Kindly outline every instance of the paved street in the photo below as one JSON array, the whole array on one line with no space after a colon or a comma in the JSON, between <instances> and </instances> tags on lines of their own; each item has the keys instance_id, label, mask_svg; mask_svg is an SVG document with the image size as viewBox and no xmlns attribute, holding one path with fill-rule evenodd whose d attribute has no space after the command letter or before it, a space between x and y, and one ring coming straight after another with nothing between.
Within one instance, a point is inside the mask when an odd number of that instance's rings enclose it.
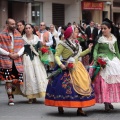
<instances>
[{"instance_id":1,"label":"paved street","mask_svg":"<svg viewBox=\"0 0 120 120\"><path fill-rule=\"evenodd\" d=\"M55 107L49 107L44 105L44 99L38 99L38 102L35 104L29 104L27 103L27 99L19 95L15 96L15 106L8 106L7 103L7 94L6 96L4 85L0 85L0 120L120 120L120 104L114 104L115 110L111 111L110 113L106 113L103 111L104 107L103 104L96 104L95 106L83 109L87 112L88 116L89 117L85 117L77 116L76 113L76 109L72 108L74 109L66 108L64 109L65 113L64 115L59 115L57 112L57 108Z\"/></svg>"}]
</instances>

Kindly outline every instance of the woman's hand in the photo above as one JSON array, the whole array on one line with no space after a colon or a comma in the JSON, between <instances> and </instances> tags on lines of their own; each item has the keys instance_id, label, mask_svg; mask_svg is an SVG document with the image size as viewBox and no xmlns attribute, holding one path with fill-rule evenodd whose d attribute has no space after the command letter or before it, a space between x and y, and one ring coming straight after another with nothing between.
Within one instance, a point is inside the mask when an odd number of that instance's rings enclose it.
<instances>
[{"instance_id":1,"label":"woman's hand","mask_svg":"<svg viewBox=\"0 0 120 120\"><path fill-rule=\"evenodd\" d=\"M62 70L66 70L66 66L63 64L61 64L60 67Z\"/></svg>"},{"instance_id":2,"label":"woman's hand","mask_svg":"<svg viewBox=\"0 0 120 120\"><path fill-rule=\"evenodd\" d=\"M44 47L46 44L45 42L41 42L41 43Z\"/></svg>"},{"instance_id":3,"label":"woman's hand","mask_svg":"<svg viewBox=\"0 0 120 120\"><path fill-rule=\"evenodd\" d=\"M91 51L93 44L93 43L90 43L88 47Z\"/></svg>"}]
</instances>

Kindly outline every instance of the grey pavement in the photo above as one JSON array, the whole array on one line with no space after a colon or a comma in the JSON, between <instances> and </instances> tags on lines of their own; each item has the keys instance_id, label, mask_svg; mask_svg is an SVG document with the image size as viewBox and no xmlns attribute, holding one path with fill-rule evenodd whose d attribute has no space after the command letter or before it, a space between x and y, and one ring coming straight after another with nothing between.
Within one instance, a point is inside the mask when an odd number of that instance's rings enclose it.
<instances>
[{"instance_id":1,"label":"grey pavement","mask_svg":"<svg viewBox=\"0 0 120 120\"><path fill-rule=\"evenodd\" d=\"M45 106L44 103L44 98L38 99L37 103L35 104L28 104L28 100L25 98L19 95L16 95L15 98L15 105L13 106L8 106L7 103L8 102L7 97L5 90L4 85L0 85L0 120L120 120L120 103L115 103L114 105L115 109L108 113L105 113L104 110L104 105L102 104L97 104L94 106L88 108L84 108L84 110L88 115L88 117L84 117L78 116L76 114L76 109L74 108L65 108L64 111L65 111L64 115L59 115L56 107Z\"/></svg>"}]
</instances>

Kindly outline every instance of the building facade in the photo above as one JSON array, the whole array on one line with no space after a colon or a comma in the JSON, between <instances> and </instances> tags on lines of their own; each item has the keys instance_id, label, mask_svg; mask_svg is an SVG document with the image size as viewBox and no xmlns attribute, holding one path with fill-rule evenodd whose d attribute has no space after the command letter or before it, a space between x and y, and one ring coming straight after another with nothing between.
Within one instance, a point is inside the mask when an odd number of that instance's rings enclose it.
<instances>
[{"instance_id":1,"label":"building facade","mask_svg":"<svg viewBox=\"0 0 120 120\"><path fill-rule=\"evenodd\" d=\"M113 20L115 24L120 24L120 0L113 0L112 5L112 13L113 17L112 15L112 20Z\"/></svg>"},{"instance_id":2,"label":"building facade","mask_svg":"<svg viewBox=\"0 0 120 120\"><path fill-rule=\"evenodd\" d=\"M116 23L119 23L120 19L120 1L118 0L0 0L0 17L1 15L0 24L0 30L4 28L5 24L5 20L8 18L12 18L16 20L17 21L23 19L27 22L30 23L32 23L34 25L39 25L40 22L43 21L49 26L52 23L58 26L67 24L69 22L73 23L74 21L77 23L79 23L84 22L89 23L90 20L93 20L98 23L101 23L103 19L107 17L108 18L112 20ZM83 9L83 2L85 2L85 6ZM102 4L102 8L103 9L99 8ZM93 4L92 5L90 8L89 5ZM87 6L88 5L88 8L84 8Z\"/></svg>"}]
</instances>

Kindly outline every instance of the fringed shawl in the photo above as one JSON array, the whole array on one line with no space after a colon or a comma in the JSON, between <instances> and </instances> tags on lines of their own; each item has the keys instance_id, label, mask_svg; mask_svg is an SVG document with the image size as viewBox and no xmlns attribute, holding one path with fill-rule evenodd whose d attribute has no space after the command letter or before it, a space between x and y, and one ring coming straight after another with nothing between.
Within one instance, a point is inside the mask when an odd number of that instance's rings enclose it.
<instances>
[{"instance_id":1,"label":"fringed shawl","mask_svg":"<svg viewBox=\"0 0 120 120\"><path fill-rule=\"evenodd\" d=\"M9 34L7 29L4 29L0 34L0 47L8 52L12 53L10 52L18 53L19 50L23 47L24 47L24 43L21 35L17 30L15 30L13 35L14 41L14 49L12 49L11 45L12 39L10 35ZM0 68L6 69L10 69L12 68L12 64L13 60L8 56L4 55L0 55ZM22 57L18 57L20 58L14 60L15 65L17 70L19 70L17 71L21 73L23 72Z\"/></svg>"}]
</instances>

